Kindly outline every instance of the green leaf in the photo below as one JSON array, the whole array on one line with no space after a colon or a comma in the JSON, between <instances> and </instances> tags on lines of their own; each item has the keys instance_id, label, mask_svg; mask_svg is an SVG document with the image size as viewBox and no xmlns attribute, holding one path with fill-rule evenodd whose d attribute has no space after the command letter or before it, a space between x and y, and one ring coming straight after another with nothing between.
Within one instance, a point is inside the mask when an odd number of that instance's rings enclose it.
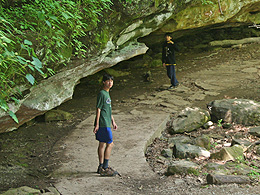
<instances>
[{"instance_id":1,"label":"green leaf","mask_svg":"<svg viewBox=\"0 0 260 195\"><path fill-rule=\"evenodd\" d=\"M35 79L31 74L27 74L26 77L26 79L32 84L30 85L34 85Z\"/></svg>"},{"instance_id":2,"label":"green leaf","mask_svg":"<svg viewBox=\"0 0 260 195\"><path fill-rule=\"evenodd\" d=\"M56 16L52 15L49 16L49 17L54 20L58 22L58 20Z\"/></svg>"},{"instance_id":3,"label":"green leaf","mask_svg":"<svg viewBox=\"0 0 260 195\"><path fill-rule=\"evenodd\" d=\"M17 56L18 61L22 64L26 64L27 62L27 60L20 56Z\"/></svg>"},{"instance_id":4,"label":"green leaf","mask_svg":"<svg viewBox=\"0 0 260 195\"><path fill-rule=\"evenodd\" d=\"M48 26L51 27L52 27L51 23L47 20L45 21Z\"/></svg>"},{"instance_id":5,"label":"green leaf","mask_svg":"<svg viewBox=\"0 0 260 195\"><path fill-rule=\"evenodd\" d=\"M63 12L62 13L63 16L66 20L70 18L71 17L67 14Z\"/></svg>"},{"instance_id":6,"label":"green leaf","mask_svg":"<svg viewBox=\"0 0 260 195\"><path fill-rule=\"evenodd\" d=\"M26 45L32 45L32 42L26 39L24 41L25 46Z\"/></svg>"},{"instance_id":7,"label":"green leaf","mask_svg":"<svg viewBox=\"0 0 260 195\"><path fill-rule=\"evenodd\" d=\"M30 63L33 64L35 67L42 68L42 63L38 58L32 57L33 59L34 60Z\"/></svg>"},{"instance_id":8,"label":"green leaf","mask_svg":"<svg viewBox=\"0 0 260 195\"><path fill-rule=\"evenodd\" d=\"M15 114L11 111L9 111L9 114L13 120L17 123L19 123L18 119Z\"/></svg>"},{"instance_id":9,"label":"green leaf","mask_svg":"<svg viewBox=\"0 0 260 195\"><path fill-rule=\"evenodd\" d=\"M42 74L44 74L41 69L36 66L35 69Z\"/></svg>"},{"instance_id":10,"label":"green leaf","mask_svg":"<svg viewBox=\"0 0 260 195\"><path fill-rule=\"evenodd\" d=\"M33 71L34 71L34 67L30 65L28 65L29 68Z\"/></svg>"},{"instance_id":11,"label":"green leaf","mask_svg":"<svg viewBox=\"0 0 260 195\"><path fill-rule=\"evenodd\" d=\"M5 111L7 111L9 108L6 102L2 99L0 99L0 108L4 110Z\"/></svg>"},{"instance_id":12,"label":"green leaf","mask_svg":"<svg viewBox=\"0 0 260 195\"><path fill-rule=\"evenodd\" d=\"M55 75L55 71L50 68L47 68L48 72L52 75Z\"/></svg>"},{"instance_id":13,"label":"green leaf","mask_svg":"<svg viewBox=\"0 0 260 195\"><path fill-rule=\"evenodd\" d=\"M42 11L38 11L37 15L40 20L44 20L44 13Z\"/></svg>"},{"instance_id":14,"label":"green leaf","mask_svg":"<svg viewBox=\"0 0 260 195\"><path fill-rule=\"evenodd\" d=\"M19 100L17 98L13 97L10 98L13 100L14 100L15 104L19 104Z\"/></svg>"},{"instance_id":15,"label":"green leaf","mask_svg":"<svg viewBox=\"0 0 260 195\"><path fill-rule=\"evenodd\" d=\"M12 40L4 36L0 38L2 39L2 40L7 43L11 43L12 41Z\"/></svg>"}]
</instances>

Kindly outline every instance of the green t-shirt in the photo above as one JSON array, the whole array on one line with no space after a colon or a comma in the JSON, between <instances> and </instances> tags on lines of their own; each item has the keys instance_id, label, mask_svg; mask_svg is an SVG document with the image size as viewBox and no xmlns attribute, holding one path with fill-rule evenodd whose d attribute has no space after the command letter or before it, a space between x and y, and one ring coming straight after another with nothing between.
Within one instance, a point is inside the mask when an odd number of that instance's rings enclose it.
<instances>
[{"instance_id":1,"label":"green t-shirt","mask_svg":"<svg viewBox=\"0 0 260 195\"><path fill-rule=\"evenodd\" d=\"M99 122L99 127L111 127L112 118L111 120L112 113L111 100L109 93L110 92L104 91L106 90L101 90L99 94L98 93L97 102L97 108L101 109L100 117Z\"/></svg>"}]
</instances>

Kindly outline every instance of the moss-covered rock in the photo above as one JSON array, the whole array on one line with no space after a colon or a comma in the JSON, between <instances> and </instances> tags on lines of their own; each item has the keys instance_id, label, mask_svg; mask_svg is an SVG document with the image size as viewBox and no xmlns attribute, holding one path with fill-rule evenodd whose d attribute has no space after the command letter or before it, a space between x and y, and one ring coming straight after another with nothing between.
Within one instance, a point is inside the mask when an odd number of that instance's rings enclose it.
<instances>
[{"instance_id":1,"label":"moss-covered rock","mask_svg":"<svg viewBox=\"0 0 260 195\"><path fill-rule=\"evenodd\" d=\"M230 123L234 122L234 123L246 125L260 125L260 103L252 100L244 99L226 99L222 100L217 100L213 101L208 104L211 108L211 114L212 118L214 121L218 121L219 119L223 119L223 121Z\"/></svg>"},{"instance_id":2,"label":"moss-covered rock","mask_svg":"<svg viewBox=\"0 0 260 195\"><path fill-rule=\"evenodd\" d=\"M210 120L210 116L209 112L200 108L186 108L176 115L171 121L170 127L169 128L169 132L172 134L178 133L189 132L197 129L201 127Z\"/></svg>"},{"instance_id":3,"label":"moss-covered rock","mask_svg":"<svg viewBox=\"0 0 260 195\"><path fill-rule=\"evenodd\" d=\"M211 141L210 137L206 136L208 135L203 135L201 136L200 136L196 138L195 137L194 144L196 145L207 149L207 150L211 149Z\"/></svg>"},{"instance_id":4,"label":"moss-covered rock","mask_svg":"<svg viewBox=\"0 0 260 195\"><path fill-rule=\"evenodd\" d=\"M243 147L239 145L235 145L231 147L226 147L222 148L219 152L211 154L211 157L209 158L216 159L226 161L232 160L235 161L236 159L240 159L243 158L241 159L245 158L243 156Z\"/></svg>"},{"instance_id":5,"label":"moss-covered rock","mask_svg":"<svg viewBox=\"0 0 260 195\"><path fill-rule=\"evenodd\" d=\"M60 110L51 110L45 113L45 121L47 122L54 121L69 120L73 118L73 115L67 112Z\"/></svg>"},{"instance_id":6,"label":"moss-covered rock","mask_svg":"<svg viewBox=\"0 0 260 195\"><path fill-rule=\"evenodd\" d=\"M168 167L167 169L167 173L168 175L181 174L191 174L198 175L199 173L199 169L201 168L197 164L190 161L185 160L181 160L179 161L172 161Z\"/></svg>"},{"instance_id":7,"label":"moss-covered rock","mask_svg":"<svg viewBox=\"0 0 260 195\"><path fill-rule=\"evenodd\" d=\"M107 68L109 69L105 69L105 72L113 76L114 77L118 77L125 76L131 74L129 72L125 72L117 70L111 69L113 68Z\"/></svg>"}]
</instances>

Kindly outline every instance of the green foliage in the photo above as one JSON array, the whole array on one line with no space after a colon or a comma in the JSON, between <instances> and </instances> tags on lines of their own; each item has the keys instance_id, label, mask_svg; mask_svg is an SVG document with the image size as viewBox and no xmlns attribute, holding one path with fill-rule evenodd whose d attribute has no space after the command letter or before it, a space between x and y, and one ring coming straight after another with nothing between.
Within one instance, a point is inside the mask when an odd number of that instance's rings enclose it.
<instances>
[{"instance_id":1,"label":"green foliage","mask_svg":"<svg viewBox=\"0 0 260 195\"><path fill-rule=\"evenodd\" d=\"M208 0L201 0L202 5L213 5L214 3L212 1Z\"/></svg>"},{"instance_id":2,"label":"green foliage","mask_svg":"<svg viewBox=\"0 0 260 195\"><path fill-rule=\"evenodd\" d=\"M219 144L216 142L215 142L209 146L211 147L209 148L217 148L215 147Z\"/></svg>"},{"instance_id":3,"label":"green foliage","mask_svg":"<svg viewBox=\"0 0 260 195\"><path fill-rule=\"evenodd\" d=\"M13 112L9 110L8 102L13 101L19 104L19 98L22 94L17 87L23 84L35 85L38 80L46 78L55 74L55 68L54 64L59 64L67 61L73 56L81 58L86 56L87 48L81 40L87 33L97 27L103 12L110 9L112 4L111 0L65 0L61 1L51 0L42 0L28 1L22 0L11 3L7 0L2 0L0 6L0 91L0 109L8 113L18 124L18 120ZM72 51L71 55L65 55L66 51Z\"/></svg>"},{"instance_id":4,"label":"green foliage","mask_svg":"<svg viewBox=\"0 0 260 195\"><path fill-rule=\"evenodd\" d=\"M223 119L219 119L218 122L218 127L222 127L222 123Z\"/></svg>"}]
</instances>

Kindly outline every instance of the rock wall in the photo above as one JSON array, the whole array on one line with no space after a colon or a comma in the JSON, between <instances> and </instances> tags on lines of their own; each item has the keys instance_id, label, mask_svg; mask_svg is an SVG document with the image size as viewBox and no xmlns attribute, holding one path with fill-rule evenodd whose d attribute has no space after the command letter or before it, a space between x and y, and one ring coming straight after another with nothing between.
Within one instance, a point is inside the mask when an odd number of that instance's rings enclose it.
<instances>
[{"instance_id":1,"label":"rock wall","mask_svg":"<svg viewBox=\"0 0 260 195\"><path fill-rule=\"evenodd\" d=\"M202 28L213 28L227 26L233 26L241 24L256 24L260 23L260 1L256 0L247 0L243 1L231 0L221 0L220 6L217 0L212 0L212 4L206 5L202 5L200 1L184 1L154 0L156 1L144 0L142 1L136 0L123 6L119 1L114 1L114 6L111 14L115 14L109 21L108 27L110 35L105 48L100 51L95 55L85 60L76 66L68 66L68 68L52 77L43 81L38 85L30 89L30 93L17 105L10 105L11 110L16 114L19 120L19 124L15 123L7 113L0 112L0 133L10 131L17 128L21 125L39 115L58 106L64 102L72 98L74 89L80 79L95 73L101 70L115 65L120 62L145 53L148 49L147 45L161 43L164 32L171 32L176 36L180 37L191 32L195 29ZM144 36L141 44L136 40Z\"/></svg>"}]
</instances>

